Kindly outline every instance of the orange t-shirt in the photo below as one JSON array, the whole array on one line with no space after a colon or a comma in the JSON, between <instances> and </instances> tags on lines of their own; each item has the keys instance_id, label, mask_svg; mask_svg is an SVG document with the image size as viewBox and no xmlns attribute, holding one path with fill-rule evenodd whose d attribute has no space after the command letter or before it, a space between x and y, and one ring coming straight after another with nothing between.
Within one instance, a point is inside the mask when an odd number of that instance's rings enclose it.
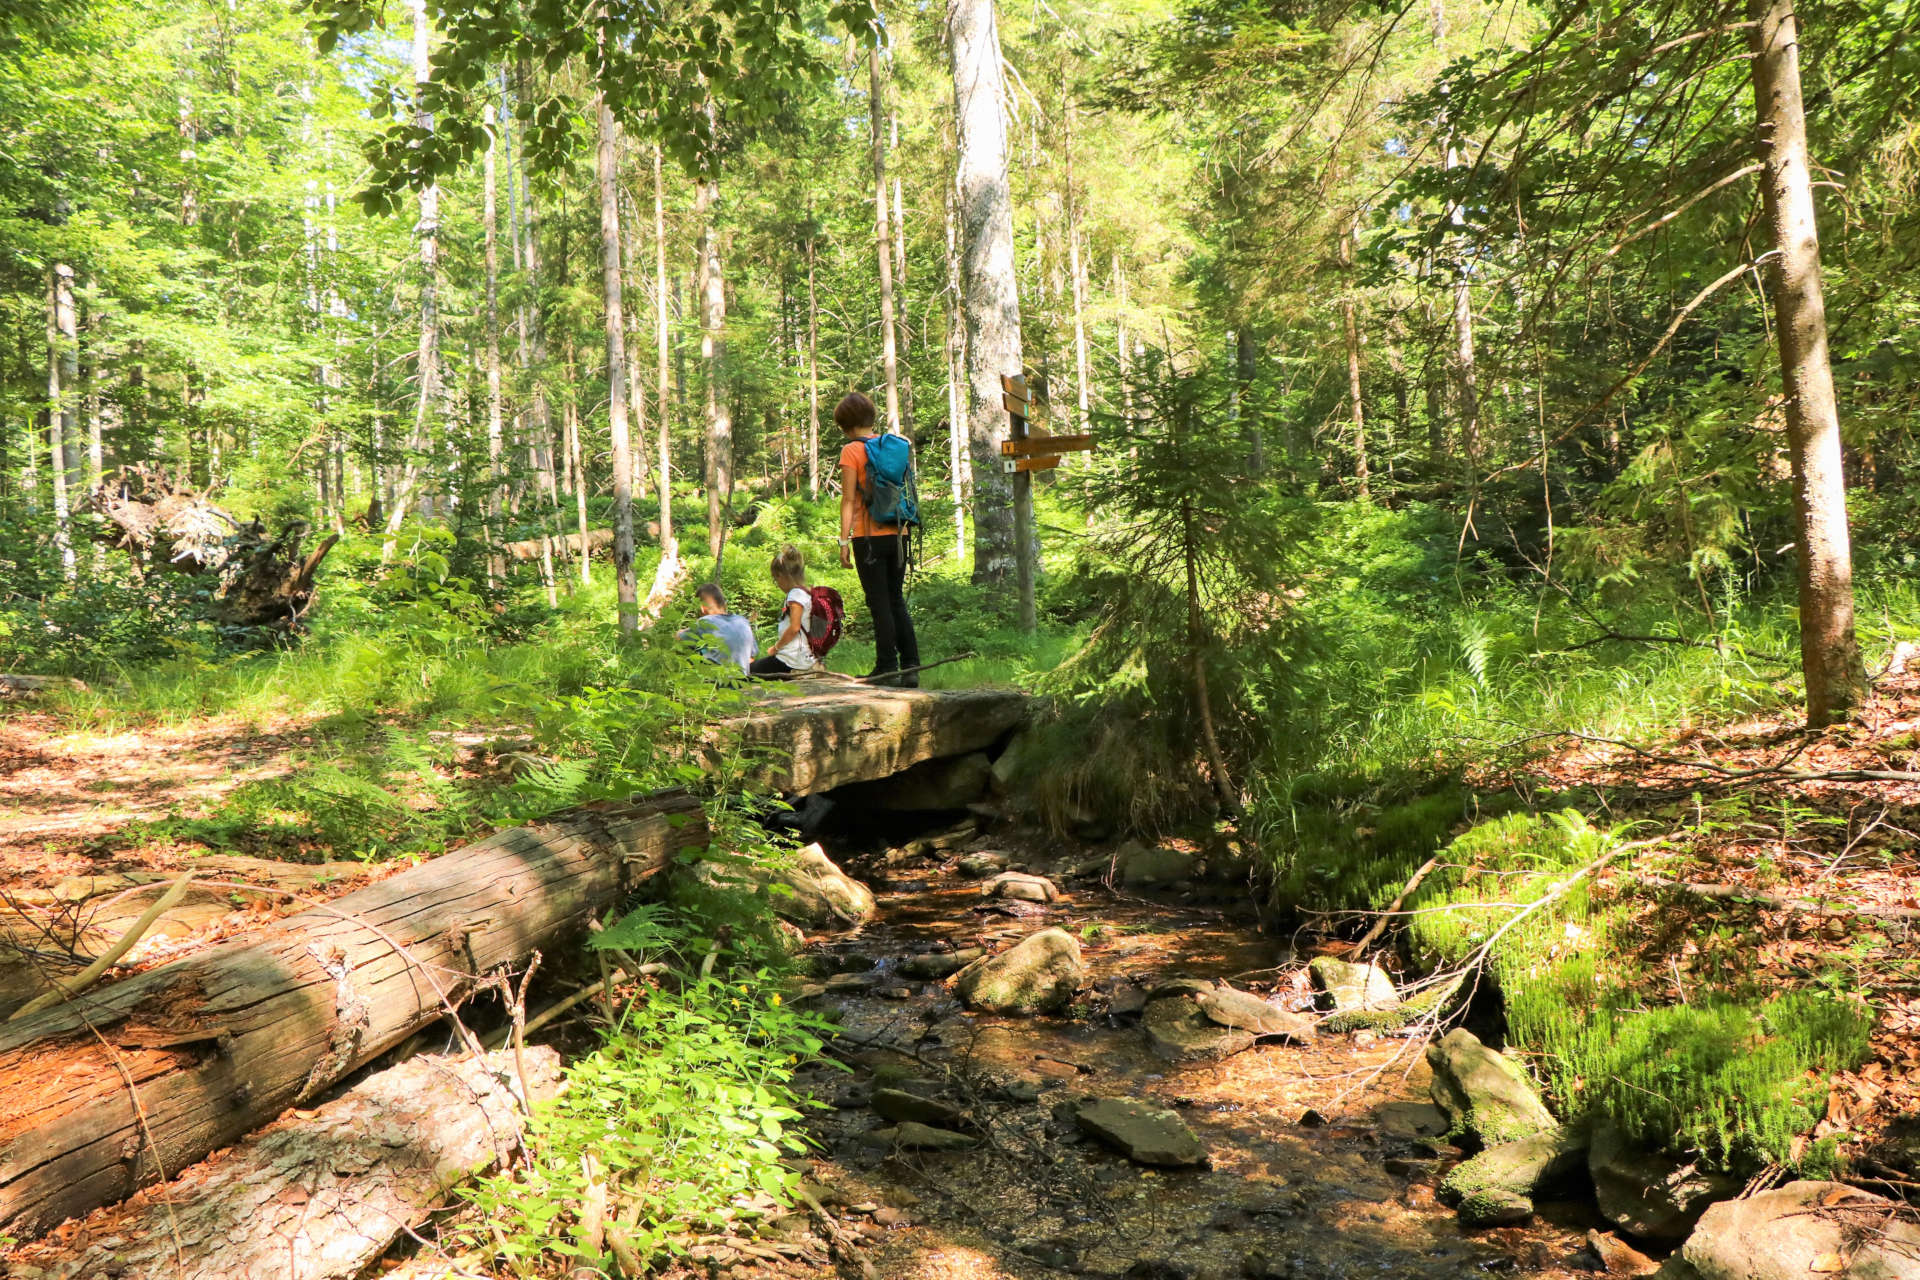
<instances>
[{"instance_id":1,"label":"orange t-shirt","mask_svg":"<svg viewBox=\"0 0 1920 1280\"><path fill-rule=\"evenodd\" d=\"M838 458L844 480L846 471L850 468L852 473L851 491L854 495L854 513L849 537L897 536L900 531L898 524L875 524L866 507L864 492L869 462L865 444L859 440L852 440L844 446Z\"/></svg>"}]
</instances>

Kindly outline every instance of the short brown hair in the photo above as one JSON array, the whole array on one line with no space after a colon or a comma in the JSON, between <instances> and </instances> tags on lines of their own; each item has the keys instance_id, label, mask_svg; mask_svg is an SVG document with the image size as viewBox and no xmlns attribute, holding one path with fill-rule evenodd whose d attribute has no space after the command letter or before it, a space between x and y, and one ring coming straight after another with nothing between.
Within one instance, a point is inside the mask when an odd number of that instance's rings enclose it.
<instances>
[{"instance_id":1,"label":"short brown hair","mask_svg":"<svg viewBox=\"0 0 1920 1280\"><path fill-rule=\"evenodd\" d=\"M805 562L802 554L796 546L789 544L783 546L773 558L770 567L773 574L779 579L801 583L805 582Z\"/></svg>"},{"instance_id":2,"label":"short brown hair","mask_svg":"<svg viewBox=\"0 0 1920 1280\"><path fill-rule=\"evenodd\" d=\"M863 428L873 428L876 423L876 408L872 400L862 392L854 391L849 393L840 400L833 413L834 421L843 431L850 432Z\"/></svg>"}]
</instances>

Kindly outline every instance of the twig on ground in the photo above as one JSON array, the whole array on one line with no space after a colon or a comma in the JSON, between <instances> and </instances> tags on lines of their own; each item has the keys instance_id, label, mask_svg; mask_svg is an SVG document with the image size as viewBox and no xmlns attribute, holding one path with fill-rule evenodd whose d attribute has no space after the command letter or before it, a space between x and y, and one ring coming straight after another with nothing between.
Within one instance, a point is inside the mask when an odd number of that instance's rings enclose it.
<instances>
[{"instance_id":1,"label":"twig on ground","mask_svg":"<svg viewBox=\"0 0 1920 1280\"><path fill-rule=\"evenodd\" d=\"M1415 871L1392 901L1356 943L1352 953L1358 956L1362 955L1381 935L1406 900L1439 864L1440 854L1430 858Z\"/></svg>"},{"instance_id":2,"label":"twig on ground","mask_svg":"<svg viewBox=\"0 0 1920 1280\"><path fill-rule=\"evenodd\" d=\"M160 897L143 912L115 944L97 958L69 982L52 981L52 989L34 998L9 1015L8 1022L29 1016L64 1000L71 1000L89 989L133 947L162 915L179 901L194 880L190 873L177 878Z\"/></svg>"}]
</instances>

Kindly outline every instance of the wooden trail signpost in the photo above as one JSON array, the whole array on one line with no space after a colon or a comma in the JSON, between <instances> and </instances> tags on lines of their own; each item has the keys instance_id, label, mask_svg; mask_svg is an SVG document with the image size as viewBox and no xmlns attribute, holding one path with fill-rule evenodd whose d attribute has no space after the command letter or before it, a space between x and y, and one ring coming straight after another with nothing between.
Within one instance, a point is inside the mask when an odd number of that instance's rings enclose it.
<instances>
[{"instance_id":1,"label":"wooden trail signpost","mask_svg":"<svg viewBox=\"0 0 1920 1280\"><path fill-rule=\"evenodd\" d=\"M1034 589L1034 527L1030 481L1034 472L1057 468L1066 452L1090 451L1095 448L1095 438L1090 434L1059 436L1032 433L1030 427L1036 405L1044 408L1044 398L1037 402L1031 396L1026 375L1001 375L1003 405L1010 418L1009 438L1001 444L1003 472L1014 475L1014 503L1016 562L1022 629L1031 632L1037 623Z\"/></svg>"}]
</instances>

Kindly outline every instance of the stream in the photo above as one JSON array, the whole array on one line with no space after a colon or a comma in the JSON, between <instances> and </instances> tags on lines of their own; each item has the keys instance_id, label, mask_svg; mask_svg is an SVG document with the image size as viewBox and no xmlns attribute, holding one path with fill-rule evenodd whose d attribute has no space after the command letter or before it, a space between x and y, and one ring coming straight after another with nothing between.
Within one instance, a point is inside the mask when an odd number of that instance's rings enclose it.
<instances>
[{"instance_id":1,"label":"stream","mask_svg":"<svg viewBox=\"0 0 1920 1280\"><path fill-rule=\"evenodd\" d=\"M1283 942L1259 932L1249 901L1193 906L1190 895L1117 893L1078 855L998 836L960 841L922 855L851 838L824 842L828 855L875 891L879 914L861 930L815 943L811 952L825 991L813 996L843 1027L838 1053L853 1071L810 1067L798 1084L826 1105L808 1124L821 1149L812 1174L817 1191L861 1238L861 1251L880 1280L946 1280L1081 1275L1173 1280L1291 1277L1592 1276L1597 1268L1584 1243L1587 1228L1602 1225L1589 1203L1542 1203L1538 1217L1520 1227L1465 1233L1433 1189L1460 1153L1437 1135L1438 1112L1427 1102L1428 1071L1418 1044L1390 1035L1328 1035L1307 1046L1263 1042L1223 1060L1175 1064L1154 1055L1138 1023L1143 991L1174 977L1222 979L1302 1011L1312 1007L1303 967ZM942 983L904 976L907 957L978 946L993 951L1049 925L1079 936L1088 978L1069 1016L995 1016L964 1010ZM1132 1098L1175 1109L1210 1151L1209 1168L1149 1169L1079 1133L1069 1106L1086 1095ZM887 1123L866 1105L877 1084L938 1094L973 1114L987 1135L974 1149L954 1152L896 1151L869 1135ZM955 867L966 851L1004 851L1010 867L1054 875L1062 897L1050 905L991 903Z\"/></svg>"}]
</instances>

